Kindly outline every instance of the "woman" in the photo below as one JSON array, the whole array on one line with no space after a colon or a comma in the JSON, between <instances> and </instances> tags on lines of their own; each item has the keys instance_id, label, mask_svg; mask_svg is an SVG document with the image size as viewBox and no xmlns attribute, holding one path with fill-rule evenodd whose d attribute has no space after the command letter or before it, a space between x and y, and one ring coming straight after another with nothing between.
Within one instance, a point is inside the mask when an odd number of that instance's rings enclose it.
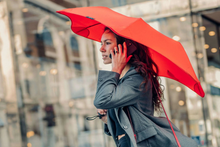
<instances>
[{"instance_id":1,"label":"woman","mask_svg":"<svg viewBox=\"0 0 220 147\"><path fill-rule=\"evenodd\" d=\"M112 71L99 71L96 96L95 97L94 104L96 107L99 114L108 114L101 118L105 125L104 131L107 135L111 135L118 147L146 147L150 146L154 147L165 146L176 146L175 140L169 125L166 119L153 117L154 110L160 111L160 104L159 97L163 96L158 79L158 69L151 57L148 48L138 43L133 42L137 48L135 52L127 57L127 47L125 43L123 43L123 50L121 44L118 44L126 39L113 33L109 28L105 28L104 32L101 39L101 45L100 51L102 54L104 64L112 64ZM174 125L173 127L182 146L191 147L197 146L195 142L180 133ZM108 58L111 53L112 59Z\"/></svg>"}]
</instances>

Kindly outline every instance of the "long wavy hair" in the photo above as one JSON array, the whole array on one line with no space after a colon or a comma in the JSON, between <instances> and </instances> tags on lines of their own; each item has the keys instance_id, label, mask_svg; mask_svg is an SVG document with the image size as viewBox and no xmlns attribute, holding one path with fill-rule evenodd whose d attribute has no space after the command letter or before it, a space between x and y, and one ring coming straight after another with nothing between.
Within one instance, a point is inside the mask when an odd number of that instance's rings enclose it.
<instances>
[{"instance_id":1,"label":"long wavy hair","mask_svg":"<svg viewBox=\"0 0 220 147\"><path fill-rule=\"evenodd\" d=\"M132 66L134 66L136 71L145 79L141 84L141 85L144 84L146 89L147 89L147 83L149 80L152 86L153 102L155 111L160 112L162 111L159 98L162 102L164 100L163 93L163 91L160 85L161 85L159 82L160 78L158 76L159 70L157 65L153 60L149 51L148 47L137 42L131 40L135 45L137 48L137 49L133 54L132 52L132 56L128 63L129 64ZM127 39L125 38L120 36L113 32L110 28L106 27L104 31L108 30L113 33L117 41L117 44L121 44Z\"/></svg>"}]
</instances>

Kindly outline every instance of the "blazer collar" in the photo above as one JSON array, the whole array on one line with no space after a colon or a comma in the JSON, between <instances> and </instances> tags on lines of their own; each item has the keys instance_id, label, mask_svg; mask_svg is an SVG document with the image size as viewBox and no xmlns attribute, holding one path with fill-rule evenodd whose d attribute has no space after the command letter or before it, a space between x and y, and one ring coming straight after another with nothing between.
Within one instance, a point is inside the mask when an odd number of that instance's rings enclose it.
<instances>
[{"instance_id":1,"label":"blazer collar","mask_svg":"<svg viewBox=\"0 0 220 147\"><path fill-rule=\"evenodd\" d=\"M131 66L124 76L119 80L122 81L123 81L123 79L134 74L137 74L137 71L136 71L134 66Z\"/></svg>"}]
</instances>

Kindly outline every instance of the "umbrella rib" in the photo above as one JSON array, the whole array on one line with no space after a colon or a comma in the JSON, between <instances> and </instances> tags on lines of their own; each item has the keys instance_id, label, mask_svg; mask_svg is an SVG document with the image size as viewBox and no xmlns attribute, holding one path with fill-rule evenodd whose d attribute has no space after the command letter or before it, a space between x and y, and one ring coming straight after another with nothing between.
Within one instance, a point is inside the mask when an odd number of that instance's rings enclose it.
<instances>
[{"instance_id":1,"label":"umbrella rib","mask_svg":"<svg viewBox=\"0 0 220 147\"><path fill-rule=\"evenodd\" d=\"M82 29L83 30L81 30L75 33L78 33L87 29L96 25L100 24L102 23L99 23L92 25Z\"/></svg>"}]
</instances>

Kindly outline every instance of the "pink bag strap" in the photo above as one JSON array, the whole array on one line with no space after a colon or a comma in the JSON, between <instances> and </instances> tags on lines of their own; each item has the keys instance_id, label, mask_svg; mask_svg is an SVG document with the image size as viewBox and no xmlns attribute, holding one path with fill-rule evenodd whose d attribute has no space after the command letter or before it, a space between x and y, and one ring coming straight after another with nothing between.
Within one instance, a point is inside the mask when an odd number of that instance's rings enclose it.
<instances>
[{"instance_id":1,"label":"pink bag strap","mask_svg":"<svg viewBox=\"0 0 220 147\"><path fill-rule=\"evenodd\" d=\"M174 130L173 129L173 128L169 119L167 115L161 100L159 96L159 99L162 106L164 112L168 121L171 128L174 136L177 143L178 147L182 147L181 146L177 137Z\"/></svg>"},{"instance_id":2,"label":"pink bag strap","mask_svg":"<svg viewBox=\"0 0 220 147\"><path fill-rule=\"evenodd\" d=\"M175 139L178 146L178 147L182 147L181 146L177 137L175 131L174 131L170 121L165 110L161 100L159 96L159 94L153 82L152 82L154 86L156 92L161 104L164 112L166 116L167 120L168 121L173 133Z\"/></svg>"}]
</instances>

